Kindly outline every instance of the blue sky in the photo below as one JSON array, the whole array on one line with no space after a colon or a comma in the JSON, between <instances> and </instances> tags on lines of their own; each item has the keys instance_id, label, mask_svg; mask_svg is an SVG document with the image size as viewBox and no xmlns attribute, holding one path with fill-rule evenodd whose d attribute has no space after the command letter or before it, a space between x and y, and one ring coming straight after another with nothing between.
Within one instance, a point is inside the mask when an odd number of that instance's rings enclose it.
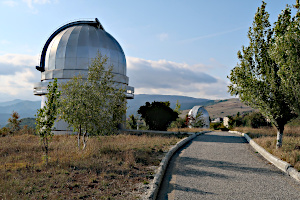
<instances>
[{"instance_id":1,"label":"blue sky","mask_svg":"<svg viewBox=\"0 0 300 200\"><path fill-rule=\"evenodd\" d=\"M218 0L176 0L154 1L131 0L123 1L79 0L0 0L0 102L16 99L41 100L33 95L33 82L40 82L40 73L34 69L39 63L39 56L43 46L50 35L58 28L66 23L76 20L98 18L107 32L116 38L124 50L127 61L127 74L129 78L130 85L135 87L135 94L164 94L181 95L202 98L218 99L231 98L227 91L227 76L238 61L236 54L241 47L248 44L247 32L252 23L255 12L261 4L261 0L228 0L224 1ZM270 14L270 21L274 22L279 14L286 4L293 4L296 0L267 0L267 10Z\"/></svg>"}]
</instances>

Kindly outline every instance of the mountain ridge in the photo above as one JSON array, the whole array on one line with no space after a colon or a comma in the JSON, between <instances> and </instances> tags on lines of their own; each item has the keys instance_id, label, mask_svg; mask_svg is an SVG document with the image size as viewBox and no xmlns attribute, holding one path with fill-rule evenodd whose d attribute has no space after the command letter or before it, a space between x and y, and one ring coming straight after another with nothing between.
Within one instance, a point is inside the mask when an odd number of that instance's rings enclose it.
<instances>
[{"instance_id":1,"label":"mountain ridge","mask_svg":"<svg viewBox=\"0 0 300 200\"><path fill-rule=\"evenodd\" d=\"M145 105L146 102L161 101L170 101L170 108L174 109L178 100L181 105L180 110L190 110L193 106L198 105L206 106L207 109L210 113L210 107L207 107L221 102L227 101L229 100L214 100L202 98L197 98L185 96L175 95L163 95L141 94L136 94L134 99L127 101L127 117L132 114L137 115L137 111L141 105ZM41 101L34 101L26 100L16 99L12 101L0 102L0 126L2 127L6 125L8 119L13 111L19 112L20 118L35 118L35 114L36 114L41 105ZM212 115L221 115L221 111L216 113L212 113ZM223 109L222 108L217 109Z\"/></svg>"}]
</instances>

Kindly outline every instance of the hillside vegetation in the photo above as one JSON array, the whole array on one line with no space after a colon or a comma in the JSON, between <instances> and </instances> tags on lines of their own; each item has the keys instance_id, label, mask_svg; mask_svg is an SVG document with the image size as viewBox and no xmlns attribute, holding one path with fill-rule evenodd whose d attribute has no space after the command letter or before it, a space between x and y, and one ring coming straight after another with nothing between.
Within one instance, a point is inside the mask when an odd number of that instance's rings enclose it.
<instances>
[{"instance_id":1,"label":"hillside vegetation","mask_svg":"<svg viewBox=\"0 0 300 200\"><path fill-rule=\"evenodd\" d=\"M242 114L255 111L254 109L244 104L237 98L230 98L232 99L219 100L215 100L211 102L208 103L208 105L204 106L206 110L207 110L209 114L211 119L217 118L218 117L225 117L229 115L231 116L236 115L239 111L241 115ZM182 118L184 118L188 113L190 109L186 110L183 110L180 116Z\"/></svg>"},{"instance_id":2,"label":"hillside vegetation","mask_svg":"<svg viewBox=\"0 0 300 200\"><path fill-rule=\"evenodd\" d=\"M218 117L225 117L229 115L231 115L229 116L236 115L239 111L241 115L242 114L255 111L254 110L254 109L244 104L237 98L231 98L233 99L220 100L216 100L214 105L205 106L205 108L208 112L210 116L212 119Z\"/></svg>"}]
</instances>

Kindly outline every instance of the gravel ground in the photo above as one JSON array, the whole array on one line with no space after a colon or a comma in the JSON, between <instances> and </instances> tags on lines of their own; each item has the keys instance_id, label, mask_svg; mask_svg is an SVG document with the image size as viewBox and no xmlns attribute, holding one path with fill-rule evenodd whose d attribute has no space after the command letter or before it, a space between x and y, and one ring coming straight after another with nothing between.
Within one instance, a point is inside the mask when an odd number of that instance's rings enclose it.
<instances>
[{"instance_id":1,"label":"gravel ground","mask_svg":"<svg viewBox=\"0 0 300 200\"><path fill-rule=\"evenodd\" d=\"M160 189L157 199L175 199L182 200L186 199L190 200L195 199L289 199L300 199L300 184L269 163L251 148L244 138L228 132L212 132L197 137L174 155L170 162Z\"/></svg>"}]
</instances>

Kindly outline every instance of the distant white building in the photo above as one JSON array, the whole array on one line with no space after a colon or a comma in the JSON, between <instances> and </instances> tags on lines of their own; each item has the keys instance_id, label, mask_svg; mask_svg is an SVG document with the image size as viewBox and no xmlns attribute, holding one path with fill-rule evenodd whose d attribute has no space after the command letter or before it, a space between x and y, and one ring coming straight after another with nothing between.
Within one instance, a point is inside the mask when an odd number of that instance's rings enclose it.
<instances>
[{"instance_id":1,"label":"distant white building","mask_svg":"<svg viewBox=\"0 0 300 200\"><path fill-rule=\"evenodd\" d=\"M203 108L205 107L199 106L195 106L189 111L188 115L189 123L189 128L192 128L194 123L198 122L197 121L197 117L200 117L204 120L204 124L202 128L208 128L210 127L209 114L206 109ZM200 112L202 114L199 116Z\"/></svg>"},{"instance_id":2,"label":"distant white building","mask_svg":"<svg viewBox=\"0 0 300 200\"><path fill-rule=\"evenodd\" d=\"M219 117L217 119L216 117L213 121L212 119L212 123L219 123L223 122L223 118Z\"/></svg>"},{"instance_id":3,"label":"distant white building","mask_svg":"<svg viewBox=\"0 0 300 200\"><path fill-rule=\"evenodd\" d=\"M229 128L229 118L228 117L224 117L223 120L223 125L227 128Z\"/></svg>"}]
</instances>

